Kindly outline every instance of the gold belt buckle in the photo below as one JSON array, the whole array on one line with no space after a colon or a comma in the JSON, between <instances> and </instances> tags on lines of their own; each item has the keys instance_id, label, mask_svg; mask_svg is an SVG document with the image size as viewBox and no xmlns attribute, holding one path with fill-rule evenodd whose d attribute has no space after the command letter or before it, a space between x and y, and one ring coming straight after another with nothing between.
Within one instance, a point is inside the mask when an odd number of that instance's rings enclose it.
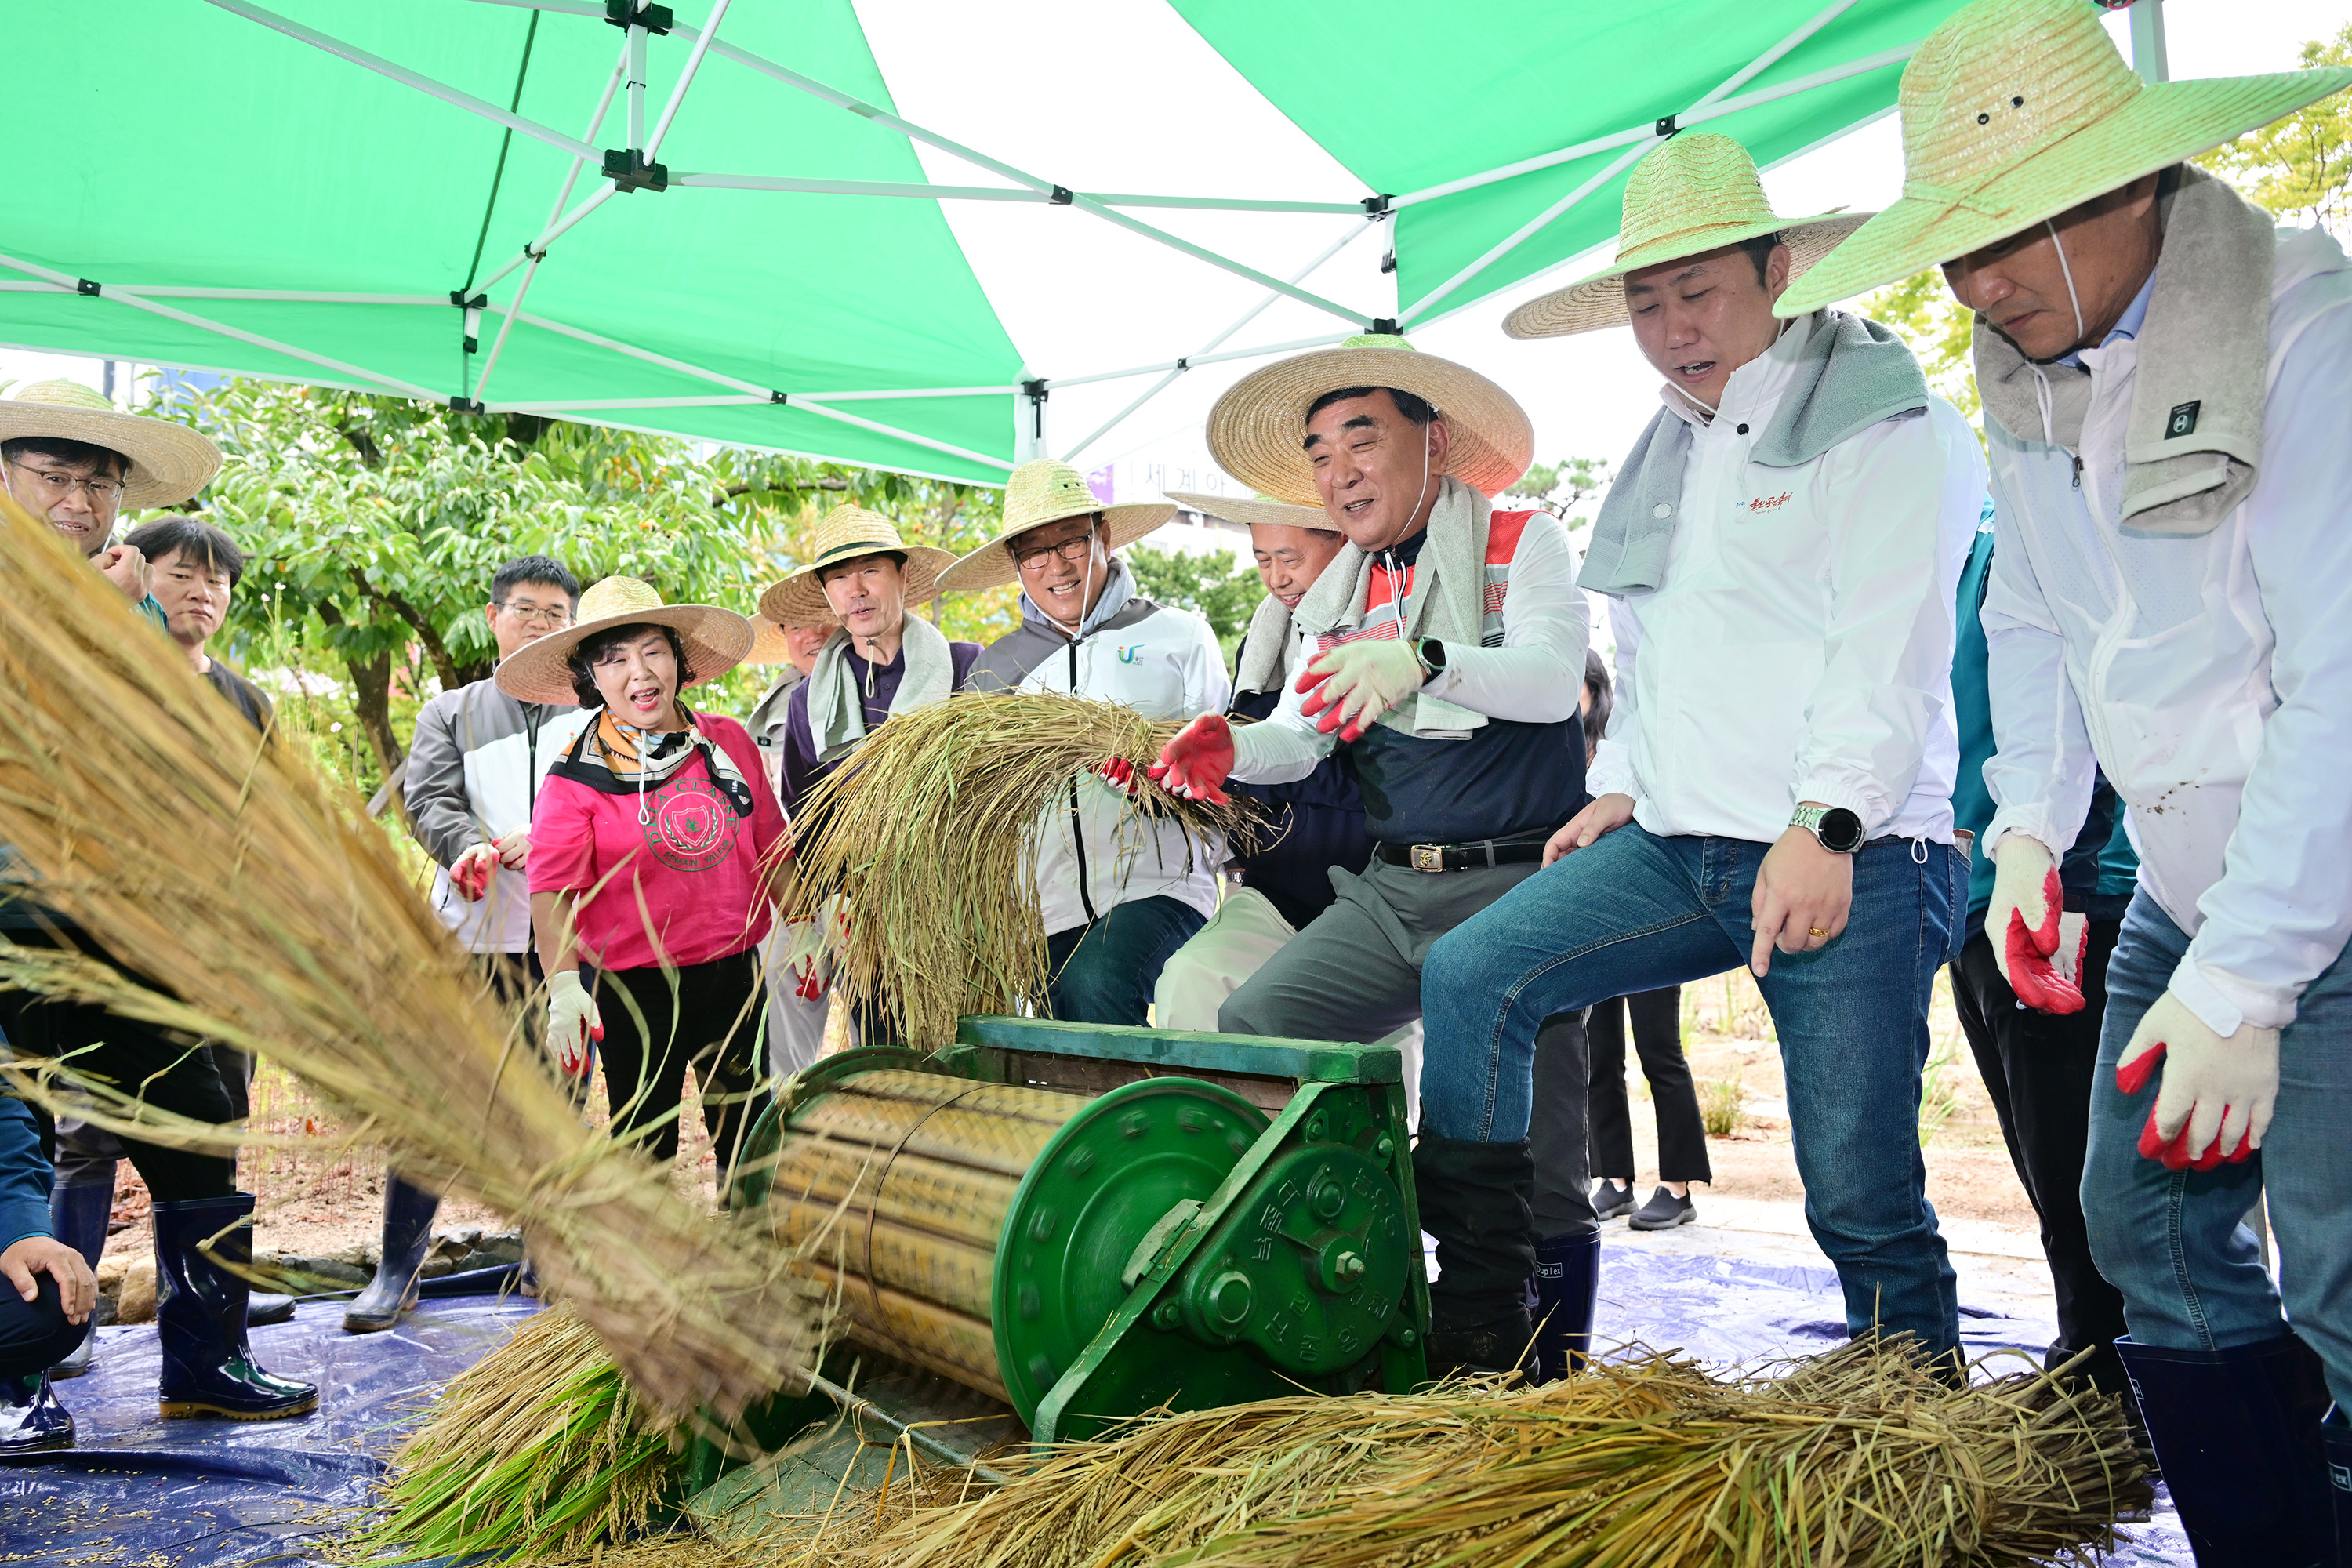
<instances>
[{"instance_id":1,"label":"gold belt buckle","mask_svg":"<svg viewBox=\"0 0 2352 1568\"><path fill-rule=\"evenodd\" d=\"M1411 847L1411 867L1418 872L1439 873L1445 869L1444 862L1444 846L1436 844L1417 844Z\"/></svg>"}]
</instances>

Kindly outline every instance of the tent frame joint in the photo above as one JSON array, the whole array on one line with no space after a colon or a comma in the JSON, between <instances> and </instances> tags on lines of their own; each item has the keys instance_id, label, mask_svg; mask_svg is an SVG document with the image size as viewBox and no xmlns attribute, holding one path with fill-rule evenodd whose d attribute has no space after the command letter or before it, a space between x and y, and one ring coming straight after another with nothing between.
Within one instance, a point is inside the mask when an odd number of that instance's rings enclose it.
<instances>
[{"instance_id":1,"label":"tent frame joint","mask_svg":"<svg viewBox=\"0 0 2352 1568\"><path fill-rule=\"evenodd\" d=\"M1370 325L1368 331L1370 335L1395 336L1402 335L1398 320L1394 318L1377 318Z\"/></svg>"},{"instance_id":2,"label":"tent frame joint","mask_svg":"<svg viewBox=\"0 0 2352 1568\"><path fill-rule=\"evenodd\" d=\"M604 0L604 20L610 25L625 29L633 26L641 26L649 34L667 36L674 26L674 14L671 5L651 3L646 0Z\"/></svg>"},{"instance_id":3,"label":"tent frame joint","mask_svg":"<svg viewBox=\"0 0 2352 1568\"><path fill-rule=\"evenodd\" d=\"M1654 123L1654 130L1656 137L1661 140L1669 139L1678 133L1680 128L1677 122L1678 116L1674 113L1659 118Z\"/></svg>"},{"instance_id":4,"label":"tent frame joint","mask_svg":"<svg viewBox=\"0 0 2352 1568\"><path fill-rule=\"evenodd\" d=\"M1051 205L1070 205L1074 204L1075 195L1072 189L1056 184L1053 185L1048 198Z\"/></svg>"},{"instance_id":5,"label":"tent frame joint","mask_svg":"<svg viewBox=\"0 0 2352 1568\"><path fill-rule=\"evenodd\" d=\"M603 154L603 174L613 182L616 192L625 194L646 189L662 192L669 188L669 173L666 165L657 162L647 162L641 149L606 149Z\"/></svg>"},{"instance_id":6,"label":"tent frame joint","mask_svg":"<svg viewBox=\"0 0 2352 1568\"><path fill-rule=\"evenodd\" d=\"M478 416L487 416L488 410L484 403L478 399L461 396L453 396L447 400L451 411Z\"/></svg>"},{"instance_id":7,"label":"tent frame joint","mask_svg":"<svg viewBox=\"0 0 2352 1568\"><path fill-rule=\"evenodd\" d=\"M773 405L786 405L788 401L788 395L786 392L780 390L772 390L769 395L769 402Z\"/></svg>"},{"instance_id":8,"label":"tent frame joint","mask_svg":"<svg viewBox=\"0 0 2352 1568\"><path fill-rule=\"evenodd\" d=\"M76 290L79 295L96 298L100 296L102 286L99 281L86 278L76 279Z\"/></svg>"},{"instance_id":9,"label":"tent frame joint","mask_svg":"<svg viewBox=\"0 0 2352 1568\"><path fill-rule=\"evenodd\" d=\"M1393 197L1391 194L1382 194L1360 198L1366 220L1376 220L1389 214Z\"/></svg>"}]
</instances>

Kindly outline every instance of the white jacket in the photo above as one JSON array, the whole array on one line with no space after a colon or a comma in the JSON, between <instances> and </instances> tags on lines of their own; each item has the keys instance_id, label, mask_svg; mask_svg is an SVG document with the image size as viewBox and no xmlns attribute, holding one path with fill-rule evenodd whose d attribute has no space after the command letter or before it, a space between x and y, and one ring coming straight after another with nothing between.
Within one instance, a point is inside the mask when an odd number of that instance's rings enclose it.
<instances>
[{"instance_id":1,"label":"white jacket","mask_svg":"<svg viewBox=\"0 0 2352 1568\"><path fill-rule=\"evenodd\" d=\"M2082 355L2093 376L2080 487L2072 451L2012 435L1990 419L1998 542L1984 611L1997 754L1985 774L2000 807L1986 839L2021 831L2063 853L2085 817L2095 761L2126 801L2143 887L2193 941L2170 986L2218 1034L2291 1024L2302 989L2337 958L2352 928L2352 260L2321 230L2281 234L2275 255L2264 426L2257 484L2239 509L2202 537L2129 538L2119 531L2122 428L2136 381L2137 342L2118 341Z\"/></svg>"},{"instance_id":2,"label":"white jacket","mask_svg":"<svg viewBox=\"0 0 2352 1568\"><path fill-rule=\"evenodd\" d=\"M1987 471L1973 432L1951 404L1932 396L1926 415L1882 420L1802 465L1769 468L1748 459L1769 426L1816 314L1797 319L1772 349L1733 373L1712 420L1671 386L1662 397L1693 429L1666 570L1658 589L1608 598L1616 644L1617 703L1587 782L1590 793L1631 795L1639 824L1657 836L1712 835L1770 843L1785 831L1797 803L1809 800L1857 812L1867 834L1951 841L1958 743L1950 686L1956 587L1980 519Z\"/></svg>"}]
</instances>

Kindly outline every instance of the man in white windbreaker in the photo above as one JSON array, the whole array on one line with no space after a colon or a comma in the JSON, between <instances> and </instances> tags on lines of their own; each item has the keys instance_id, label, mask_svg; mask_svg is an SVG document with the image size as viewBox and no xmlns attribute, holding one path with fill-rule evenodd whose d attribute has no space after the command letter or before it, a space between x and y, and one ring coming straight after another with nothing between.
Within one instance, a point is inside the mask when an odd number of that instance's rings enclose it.
<instances>
[{"instance_id":1,"label":"man in white windbreaker","mask_svg":"<svg viewBox=\"0 0 2352 1568\"><path fill-rule=\"evenodd\" d=\"M1167 719L1223 710L1231 689L1215 636L1202 616L1143 598L1126 562L1112 552L1159 528L1176 510L1168 502L1105 506L1069 464L1041 458L1016 468L1007 480L1000 532L940 575L940 592L963 592L1020 583L1022 626L984 648L970 673L970 690L1064 693L1129 705L1150 719ZM1116 778L1090 773L1072 780L1067 805L1040 822L1036 877L1053 974L1050 999L1055 1018L1141 1026L1164 962L1216 910L1216 875L1225 847L1194 840L1173 820L1149 821L1130 808L1124 773Z\"/></svg>"},{"instance_id":2,"label":"man in white windbreaker","mask_svg":"<svg viewBox=\"0 0 2352 1568\"><path fill-rule=\"evenodd\" d=\"M2200 1565L2345 1563L2352 1534L2352 262L2323 230L2292 231L2184 160L2352 83L2347 69L2147 86L2126 65L2090 10L2069 0L1977 0L1925 41L1902 79L1907 197L1851 238L1780 306L1785 312L1939 264L1956 298L1975 310L1974 353L1992 458L1998 544L1984 610L1997 755L1985 775L1999 808L1986 833L1998 868L1987 923L2008 973L2048 961L2060 919L2054 864L2084 822L2096 764L2126 803L2140 878L2110 961L2082 1194L2094 1260L2123 1295L2129 1336L2116 1342L2168 1484ZM2242 1216L2266 1198L2281 1260L2276 1287Z\"/></svg>"},{"instance_id":3,"label":"man in white windbreaker","mask_svg":"<svg viewBox=\"0 0 2352 1568\"><path fill-rule=\"evenodd\" d=\"M1611 269L1520 308L1505 325L1516 336L1549 336L1625 325L1665 384L1655 416L1614 479L1579 583L1609 597L1620 676L1616 704L1588 782L1595 801L1549 841L1544 870L1436 944L1424 973L1423 1122L1515 1138L1530 1110L1530 1047L1548 1015L1750 964L1776 1025L1809 1225L1840 1275L1849 1333L1906 1332L1949 1373L1958 1342L1955 1280L1926 1190L1916 1130L1933 978L1956 950L1966 875L1949 806L1958 749L1950 691L1954 589L1980 512L1985 470L1975 437L1951 405L1931 395L1909 350L1876 323L1832 310L1778 324L1772 300L1858 219L1775 216L1744 147L1722 135L1683 132L1647 155L1628 181L1619 253Z\"/></svg>"}]
</instances>

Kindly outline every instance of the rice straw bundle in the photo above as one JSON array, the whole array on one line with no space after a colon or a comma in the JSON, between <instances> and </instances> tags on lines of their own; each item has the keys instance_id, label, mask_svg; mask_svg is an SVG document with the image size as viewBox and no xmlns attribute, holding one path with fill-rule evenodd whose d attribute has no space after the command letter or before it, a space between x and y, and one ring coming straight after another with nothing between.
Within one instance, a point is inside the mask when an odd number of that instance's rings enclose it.
<instances>
[{"instance_id":1,"label":"rice straw bundle","mask_svg":"<svg viewBox=\"0 0 2352 1568\"><path fill-rule=\"evenodd\" d=\"M835 988L852 1003L879 1005L908 1041L928 1049L950 1042L961 1013L1046 1013L1047 949L1034 884L1037 826L1049 812L1068 813L1074 792L1108 788L1093 773L1103 762L1123 757L1136 767L1136 789L1125 810L1148 824L1173 817L1192 833L1195 853L1216 856L1220 841L1245 840L1258 812L1247 802L1218 806L1176 797L1141 775L1181 724L1150 721L1124 706L1062 695L963 694L888 720L809 796L795 855L797 907L811 911L829 894L844 893L853 911L835 971Z\"/></svg>"},{"instance_id":2,"label":"rice straw bundle","mask_svg":"<svg viewBox=\"0 0 2352 1568\"><path fill-rule=\"evenodd\" d=\"M2042 1562L2113 1546L2113 1524L2146 1510L2150 1488L2115 1399L2068 1391L2045 1373L2013 1374L1957 1391L1934 1381L1903 1349L1857 1342L1772 1378L1714 1381L1687 1362L1643 1352L1559 1384L1526 1388L1468 1381L1414 1394L1287 1399L1148 1419L1098 1443L1067 1446L1009 1487L898 1526L876 1540L864 1562L875 1568L1366 1568L1412 1564L1689 1568L1808 1563L1916 1567Z\"/></svg>"},{"instance_id":3,"label":"rice straw bundle","mask_svg":"<svg viewBox=\"0 0 2352 1568\"><path fill-rule=\"evenodd\" d=\"M804 1338L807 1308L773 1244L690 1208L643 1153L591 1131L487 996L484 982L441 927L358 802L281 745L264 742L53 531L0 494L0 573L12 601L0 653L0 834L41 879L36 894L155 983L152 990L88 959L0 945L1 983L78 997L274 1059L305 1079L415 1184L456 1186L521 1224L543 1279L596 1328L644 1398L672 1413L707 1404L724 1416L787 1381ZM137 1088L63 1084L44 1067L19 1061L6 1072L25 1091L153 1140L234 1148L237 1131L175 1121L133 1104Z\"/></svg>"},{"instance_id":4,"label":"rice straw bundle","mask_svg":"<svg viewBox=\"0 0 2352 1568\"><path fill-rule=\"evenodd\" d=\"M672 1426L642 1407L593 1331L569 1310L558 1308L533 1316L509 1341L449 1383L425 1421L394 1449L393 1479L383 1493L384 1518L344 1547L371 1560L401 1563L478 1553L572 1555L640 1534L677 1497L681 1479L673 1459Z\"/></svg>"}]
</instances>

